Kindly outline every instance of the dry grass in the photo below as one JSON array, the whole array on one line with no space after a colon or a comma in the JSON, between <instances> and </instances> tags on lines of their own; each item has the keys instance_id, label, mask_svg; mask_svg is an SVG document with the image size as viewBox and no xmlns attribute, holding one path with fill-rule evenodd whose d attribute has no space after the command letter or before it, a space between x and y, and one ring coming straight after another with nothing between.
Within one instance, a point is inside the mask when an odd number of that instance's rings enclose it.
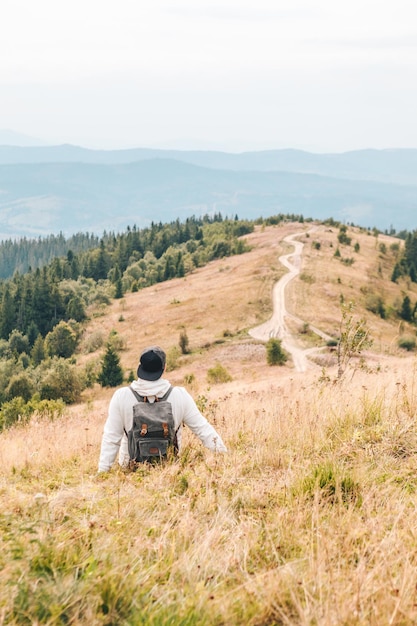
<instances>
[{"instance_id":1,"label":"dry grass","mask_svg":"<svg viewBox=\"0 0 417 626\"><path fill-rule=\"evenodd\" d=\"M145 468L133 474L116 470L100 478L94 475L100 437L98 408L53 424L44 422L4 433L1 478L3 536L0 560L6 585L0 595L5 624L27 623L25 613L36 623L252 624L412 624L417 618L415 595L417 572L415 560L417 429L414 418L417 406L415 361L399 362L388 372L352 372L339 383L321 380L315 372L267 385L262 391L229 393L208 401L206 413L226 439L229 455L217 456L202 450L185 430L186 447L180 459L163 467ZM34 454L19 455L24 443L35 446ZM144 610L150 621L139 621Z\"/></svg>"},{"instance_id":2,"label":"dry grass","mask_svg":"<svg viewBox=\"0 0 417 626\"><path fill-rule=\"evenodd\" d=\"M289 230L278 228L257 232L251 237L261 245L245 256L216 262L183 280L174 281L125 297L124 322L119 322L120 302L114 303L106 316L94 318L87 332L117 328L128 344L122 356L125 369L134 368L142 344L158 342L169 348L177 344L180 327L185 326L193 350L172 373L171 380L180 385L186 373L195 373L194 392L206 404L205 415L215 424L230 450L226 456L209 453L185 430L185 447L180 458L161 467L144 467L132 474L116 469L106 475L96 476L100 439L111 390L89 389L80 405L69 408L64 418L53 422L43 420L2 433L0 451L0 567L3 584L0 589L0 624L38 624L249 625L403 625L417 622L415 539L417 535L416 496L417 436L417 385L415 357L389 354L386 346L397 332L395 324L381 320L384 354L350 369L338 383L332 366L299 374L290 367L266 367L264 348L246 336L243 329L260 322L267 313L266 294L270 291L269 264L279 276L276 257L283 252L278 242ZM292 288L298 316L330 332L338 307L328 296L326 306L322 305L323 291L335 286L332 270L320 275L327 262L323 250L309 250L307 239L303 269L322 277L310 286L301 281ZM217 359L233 374L234 381L208 388L205 374ZM342 287L355 280L355 263L341 278ZM367 270L360 266L360 285ZM308 296L302 296L301 287L310 289ZM223 338L225 328L235 335ZM346 267L334 265L339 273Z\"/></svg>"}]
</instances>

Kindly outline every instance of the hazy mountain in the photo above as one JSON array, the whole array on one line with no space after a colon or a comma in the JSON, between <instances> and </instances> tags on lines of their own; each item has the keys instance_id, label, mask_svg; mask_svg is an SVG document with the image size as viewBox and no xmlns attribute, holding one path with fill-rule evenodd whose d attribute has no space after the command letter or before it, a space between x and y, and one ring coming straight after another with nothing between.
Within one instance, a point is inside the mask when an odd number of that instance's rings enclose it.
<instances>
[{"instance_id":1,"label":"hazy mountain","mask_svg":"<svg viewBox=\"0 0 417 626\"><path fill-rule=\"evenodd\" d=\"M145 226L153 220L165 222L189 216L220 211L224 215L253 219L278 213L294 213L319 219L333 218L371 227L405 229L411 230L416 226L417 186L344 179L288 172L219 170L200 167L179 161L166 159L154 159L122 164L61 163L13 164L0 166L0 238L44 235L61 231L66 235L81 231L88 231L100 234L105 230L122 231L129 225ZM66 146L68 153L78 149Z\"/></svg>"},{"instance_id":2,"label":"hazy mountain","mask_svg":"<svg viewBox=\"0 0 417 626\"><path fill-rule=\"evenodd\" d=\"M34 137L22 134L12 130L4 129L0 129L0 145L12 147L15 146L22 147L43 146L47 146L46 142Z\"/></svg>"},{"instance_id":3,"label":"hazy mountain","mask_svg":"<svg viewBox=\"0 0 417 626\"><path fill-rule=\"evenodd\" d=\"M30 147L6 146L0 145L0 164L35 163L72 163L120 164L155 159L170 159L217 170L258 171L279 171L312 174L355 180L372 180L402 184L417 185L417 149L381 150L363 150L334 154L318 154L295 150L275 150L255 152L245 152L237 154L213 151L195 151L161 150L143 148L119 150L92 150L66 144L59 146Z\"/></svg>"}]
</instances>

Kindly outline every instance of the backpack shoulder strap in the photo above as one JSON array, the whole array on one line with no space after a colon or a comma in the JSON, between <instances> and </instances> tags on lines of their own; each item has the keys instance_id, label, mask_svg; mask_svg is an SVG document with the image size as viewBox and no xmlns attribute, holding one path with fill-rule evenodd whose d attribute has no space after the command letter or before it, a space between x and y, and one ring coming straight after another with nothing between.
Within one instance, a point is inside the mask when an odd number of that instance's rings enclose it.
<instances>
[{"instance_id":1,"label":"backpack shoulder strap","mask_svg":"<svg viewBox=\"0 0 417 626\"><path fill-rule=\"evenodd\" d=\"M139 393L135 391L131 385L129 385L129 388L132 392L136 398L139 402L143 402L145 401L144 397L139 394Z\"/></svg>"},{"instance_id":2,"label":"backpack shoulder strap","mask_svg":"<svg viewBox=\"0 0 417 626\"><path fill-rule=\"evenodd\" d=\"M168 398L173 388L173 387L171 384L169 388L167 391L159 400L160 401L166 401Z\"/></svg>"}]
</instances>

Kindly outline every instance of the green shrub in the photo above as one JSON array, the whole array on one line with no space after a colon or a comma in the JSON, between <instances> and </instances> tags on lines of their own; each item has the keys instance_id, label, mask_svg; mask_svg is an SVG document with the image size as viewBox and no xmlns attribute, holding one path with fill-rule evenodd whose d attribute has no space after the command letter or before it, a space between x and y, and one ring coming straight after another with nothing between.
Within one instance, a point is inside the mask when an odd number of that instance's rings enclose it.
<instances>
[{"instance_id":1,"label":"green shrub","mask_svg":"<svg viewBox=\"0 0 417 626\"><path fill-rule=\"evenodd\" d=\"M77 337L76 333L67 322L62 321L56 325L52 331L48 333L45 339L45 351L51 356L55 356L65 358L69 358L74 353L77 343Z\"/></svg>"},{"instance_id":2,"label":"green shrub","mask_svg":"<svg viewBox=\"0 0 417 626\"><path fill-rule=\"evenodd\" d=\"M185 385L192 385L195 381L195 375L192 373L185 375L183 380Z\"/></svg>"},{"instance_id":3,"label":"green shrub","mask_svg":"<svg viewBox=\"0 0 417 626\"><path fill-rule=\"evenodd\" d=\"M30 413L23 398L18 395L11 400L2 404L0 412L0 431L10 427L14 424L18 422L26 423L29 419Z\"/></svg>"},{"instance_id":4,"label":"green shrub","mask_svg":"<svg viewBox=\"0 0 417 626\"><path fill-rule=\"evenodd\" d=\"M118 352L122 351L126 349L126 343L125 339L121 336L119 334L114 328L109 334L108 341L107 343L117 352Z\"/></svg>"},{"instance_id":5,"label":"green shrub","mask_svg":"<svg viewBox=\"0 0 417 626\"><path fill-rule=\"evenodd\" d=\"M46 418L52 421L57 418L61 417L65 409L65 404L62 399L52 400L42 400L39 398L39 394L35 394L35 396L28 402L27 407L30 415L35 414L42 418Z\"/></svg>"},{"instance_id":6,"label":"green shrub","mask_svg":"<svg viewBox=\"0 0 417 626\"><path fill-rule=\"evenodd\" d=\"M220 364L221 363L217 363L214 367L209 369L207 373L207 381L211 384L215 384L228 382L232 381L232 377L225 367Z\"/></svg>"},{"instance_id":7,"label":"green shrub","mask_svg":"<svg viewBox=\"0 0 417 626\"><path fill-rule=\"evenodd\" d=\"M84 340L84 353L90 353L94 352L99 349L104 345L104 337L102 331L96 331Z\"/></svg>"},{"instance_id":8,"label":"green shrub","mask_svg":"<svg viewBox=\"0 0 417 626\"><path fill-rule=\"evenodd\" d=\"M386 319L386 311L383 300L381 296L373 293L371 293L366 296L365 304L365 308L375 314L380 316L382 319Z\"/></svg>"},{"instance_id":9,"label":"green shrub","mask_svg":"<svg viewBox=\"0 0 417 626\"><path fill-rule=\"evenodd\" d=\"M167 350L166 355L166 371L169 372L175 370L178 366L178 361L180 357L180 351L178 347L177 346L173 346Z\"/></svg>"},{"instance_id":10,"label":"green shrub","mask_svg":"<svg viewBox=\"0 0 417 626\"><path fill-rule=\"evenodd\" d=\"M303 272L299 274L299 279L308 284L313 284L315 281L315 277L311 275L304 272Z\"/></svg>"},{"instance_id":11,"label":"green shrub","mask_svg":"<svg viewBox=\"0 0 417 626\"><path fill-rule=\"evenodd\" d=\"M416 345L416 338L410 335L404 335L398 339L398 347L399 347L408 351L412 351L415 349Z\"/></svg>"},{"instance_id":12,"label":"green shrub","mask_svg":"<svg viewBox=\"0 0 417 626\"><path fill-rule=\"evenodd\" d=\"M268 340L266 345L267 357L267 361L268 365L282 365L286 362L288 358L286 354L283 350L281 344L281 340L274 338Z\"/></svg>"},{"instance_id":13,"label":"green shrub","mask_svg":"<svg viewBox=\"0 0 417 626\"><path fill-rule=\"evenodd\" d=\"M22 372L13 376L12 377L6 389L6 396L10 399L20 396L25 402L29 401L35 391L34 383L26 372Z\"/></svg>"},{"instance_id":14,"label":"green shrub","mask_svg":"<svg viewBox=\"0 0 417 626\"><path fill-rule=\"evenodd\" d=\"M56 400L61 398L66 404L77 402L80 397L82 389L82 380L79 374L76 366L63 359L53 359L48 365L46 370L43 375L40 384L40 393L41 399L50 400Z\"/></svg>"},{"instance_id":15,"label":"green shrub","mask_svg":"<svg viewBox=\"0 0 417 626\"><path fill-rule=\"evenodd\" d=\"M326 346L329 347L336 347L338 345L339 341L338 339L333 338L326 341Z\"/></svg>"}]
</instances>

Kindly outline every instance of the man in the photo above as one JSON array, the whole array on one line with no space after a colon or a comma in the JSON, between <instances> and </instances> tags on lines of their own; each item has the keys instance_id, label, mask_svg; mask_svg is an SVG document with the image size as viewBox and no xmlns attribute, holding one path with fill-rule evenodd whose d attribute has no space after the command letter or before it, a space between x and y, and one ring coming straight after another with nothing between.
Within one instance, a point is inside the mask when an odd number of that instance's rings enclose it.
<instances>
[{"instance_id":1,"label":"man","mask_svg":"<svg viewBox=\"0 0 417 626\"><path fill-rule=\"evenodd\" d=\"M119 451L119 465L127 466L129 462L128 443L126 434L131 429L133 421L133 407L138 401L129 387L124 387L115 391L109 405L108 415L104 428L102 439L99 463L99 472L108 471L111 467ZM190 394L182 387L174 386L167 400L171 404L179 450L181 446L181 424L186 424L208 449L220 452L228 452L220 436L213 427L200 412ZM166 354L159 346L150 346L142 352L137 372L138 378L130 385L141 396L145 396L149 402L154 402L156 398L162 398L170 387L170 382L162 377L166 364Z\"/></svg>"}]
</instances>

